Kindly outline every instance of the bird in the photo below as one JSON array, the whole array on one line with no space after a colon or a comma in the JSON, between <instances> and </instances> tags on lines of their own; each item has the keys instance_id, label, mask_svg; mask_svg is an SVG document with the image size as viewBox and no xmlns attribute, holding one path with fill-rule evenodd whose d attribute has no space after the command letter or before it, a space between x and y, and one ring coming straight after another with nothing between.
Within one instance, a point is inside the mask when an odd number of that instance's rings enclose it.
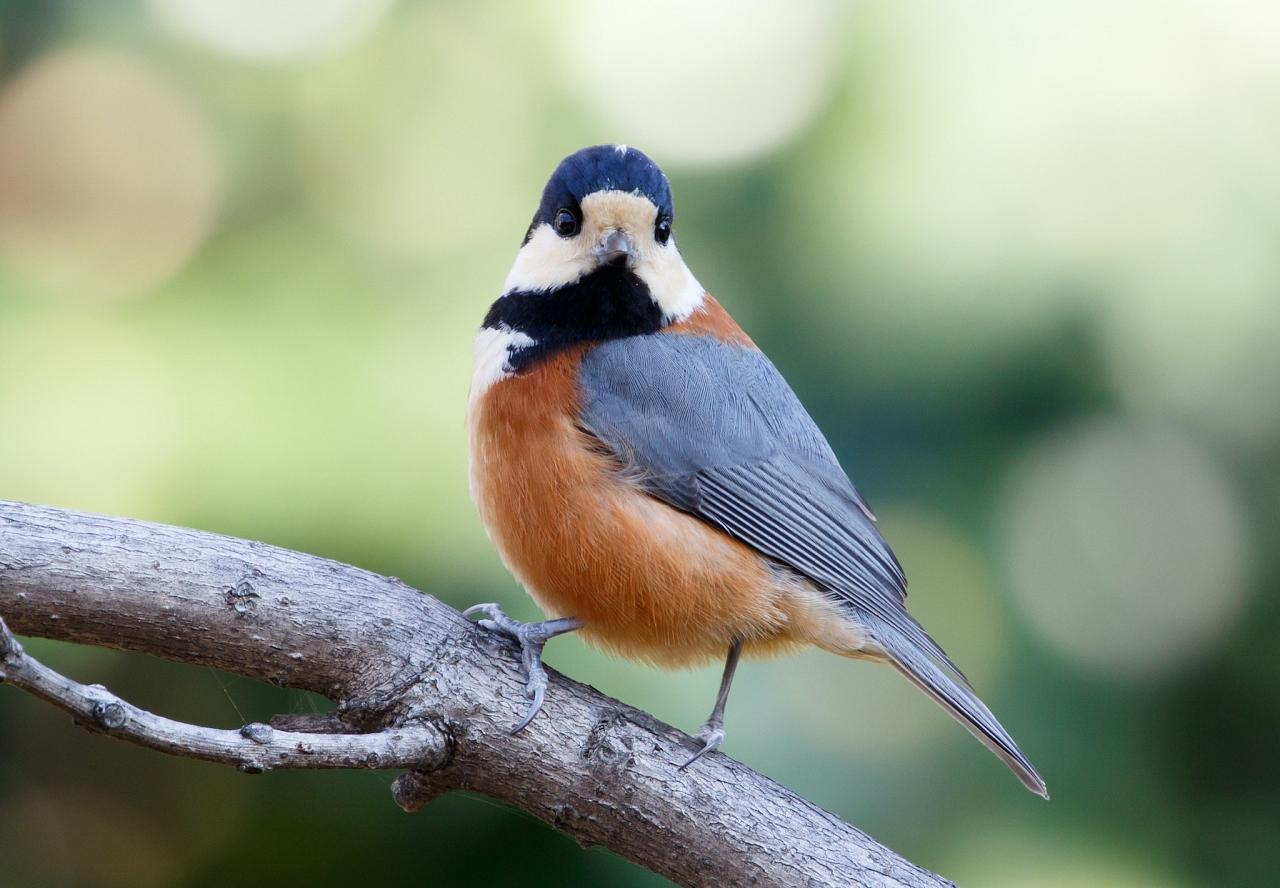
<instances>
[{"instance_id":1,"label":"bird","mask_svg":"<svg viewBox=\"0 0 1280 888\"><path fill-rule=\"evenodd\" d=\"M523 730L541 709L548 683L541 655L548 640L571 631L609 653L670 668L725 660L719 691L684 770L724 743L726 705L739 658L814 646L841 656L889 664L939 704L1012 770L1026 788L1048 799L1045 782L945 652L907 611L905 573L831 447L780 372L691 272L677 248L670 180L641 150L623 145L595 145L566 156L548 180L501 292L477 332L467 414L470 489L484 526L504 563L548 618L539 622L514 621L496 603L478 604L463 612L519 644L529 703L514 731Z\"/></svg>"}]
</instances>

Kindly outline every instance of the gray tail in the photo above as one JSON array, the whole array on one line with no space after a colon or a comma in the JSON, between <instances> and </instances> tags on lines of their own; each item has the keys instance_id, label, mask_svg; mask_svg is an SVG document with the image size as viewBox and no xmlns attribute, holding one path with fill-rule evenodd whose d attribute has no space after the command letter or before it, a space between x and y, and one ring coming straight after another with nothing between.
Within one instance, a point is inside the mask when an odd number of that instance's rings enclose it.
<instances>
[{"instance_id":1,"label":"gray tail","mask_svg":"<svg viewBox=\"0 0 1280 888\"><path fill-rule=\"evenodd\" d=\"M1044 781L992 713L960 677L952 678L932 658L917 650L908 642L884 645L891 664L946 710L974 736L1006 764L1029 790L1045 798L1049 798Z\"/></svg>"}]
</instances>

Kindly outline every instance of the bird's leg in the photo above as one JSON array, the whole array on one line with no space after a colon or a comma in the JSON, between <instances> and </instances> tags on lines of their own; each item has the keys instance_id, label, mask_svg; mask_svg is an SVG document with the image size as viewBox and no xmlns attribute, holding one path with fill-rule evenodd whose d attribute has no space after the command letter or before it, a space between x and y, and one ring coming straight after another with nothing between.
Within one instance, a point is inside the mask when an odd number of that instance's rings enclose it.
<instances>
[{"instance_id":1,"label":"bird's leg","mask_svg":"<svg viewBox=\"0 0 1280 888\"><path fill-rule=\"evenodd\" d=\"M513 730L513 734L523 730L532 720L542 706L548 679L541 660L544 644L551 638L581 628L582 622L576 618L563 618L533 623L519 622L508 617L495 602L471 606L463 612L464 617L477 613L483 613L488 618L477 621L483 628L503 634L517 641L521 648L521 659L527 679L526 693L531 702L526 714Z\"/></svg>"},{"instance_id":2,"label":"bird's leg","mask_svg":"<svg viewBox=\"0 0 1280 888\"><path fill-rule=\"evenodd\" d=\"M713 709L707 721L694 737L704 742L702 748L678 769L683 771L707 753L717 750L725 739L724 725L724 711L742 648L742 640L738 639L730 646L719 689Z\"/></svg>"}]
</instances>

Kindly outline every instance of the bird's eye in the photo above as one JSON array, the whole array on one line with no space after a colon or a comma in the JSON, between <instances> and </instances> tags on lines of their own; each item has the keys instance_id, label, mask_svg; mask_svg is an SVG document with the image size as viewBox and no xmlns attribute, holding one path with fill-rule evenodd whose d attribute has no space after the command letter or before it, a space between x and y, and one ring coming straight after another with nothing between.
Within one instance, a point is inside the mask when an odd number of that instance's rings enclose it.
<instances>
[{"instance_id":1,"label":"bird's eye","mask_svg":"<svg viewBox=\"0 0 1280 888\"><path fill-rule=\"evenodd\" d=\"M570 237L577 233L579 225L578 219L571 210L562 208L557 213L554 220L554 227L557 233L563 237Z\"/></svg>"},{"instance_id":2,"label":"bird's eye","mask_svg":"<svg viewBox=\"0 0 1280 888\"><path fill-rule=\"evenodd\" d=\"M657 223L655 229L655 238L659 244L666 244L671 235L672 226L670 218L662 218Z\"/></svg>"}]
</instances>

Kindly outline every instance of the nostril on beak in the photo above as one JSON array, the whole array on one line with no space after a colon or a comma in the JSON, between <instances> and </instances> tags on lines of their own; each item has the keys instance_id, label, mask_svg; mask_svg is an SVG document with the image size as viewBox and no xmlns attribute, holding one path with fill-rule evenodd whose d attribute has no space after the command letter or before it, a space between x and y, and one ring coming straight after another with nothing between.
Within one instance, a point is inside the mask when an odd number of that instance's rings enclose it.
<instances>
[{"instance_id":1,"label":"nostril on beak","mask_svg":"<svg viewBox=\"0 0 1280 888\"><path fill-rule=\"evenodd\" d=\"M599 264L616 267L629 266L633 264L635 259L633 245L629 236L623 230L614 230L609 232L595 249L595 254Z\"/></svg>"}]
</instances>

